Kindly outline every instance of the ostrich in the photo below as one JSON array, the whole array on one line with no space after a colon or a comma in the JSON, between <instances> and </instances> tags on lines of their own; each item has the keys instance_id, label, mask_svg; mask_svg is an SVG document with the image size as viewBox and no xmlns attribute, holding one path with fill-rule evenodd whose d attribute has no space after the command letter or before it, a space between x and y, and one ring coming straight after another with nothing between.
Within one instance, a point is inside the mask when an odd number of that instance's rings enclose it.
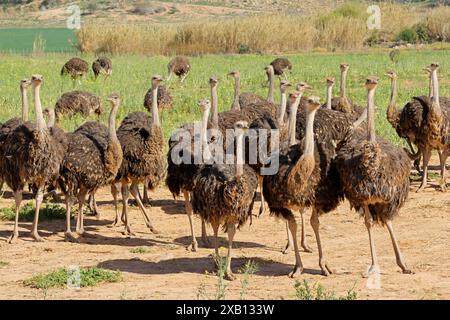
<instances>
[{"instance_id":1,"label":"ostrich","mask_svg":"<svg viewBox=\"0 0 450 320\"><path fill-rule=\"evenodd\" d=\"M363 214L368 232L372 259L372 263L369 270L369 274L378 269L378 263L372 231L372 227L376 222L387 226L395 252L397 263L404 273L411 273L405 264L400 251L392 225L392 220L398 213L407 198L409 190L410 159L404 150L376 137L375 132L374 98L378 80L376 77L368 77L365 85L368 92L367 141L363 135L355 138L341 148L336 158L336 163L345 195L352 207Z\"/></svg>"},{"instance_id":2,"label":"ostrich","mask_svg":"<svg viewBox=\"0 0 450 320\"><path fill-rule=\"evenodd\" d=\"M332 77L327 77L326 80L326 104L322 107L324 107L330 110L332 109L332 93L335 79Z\"/></svg>"},{"instance_id":3,"label":"ostrich","mask_svg":"<svg viewBox=\"0 0 450 320\"><path fill-rule=\"evenodd\" d=\"M14 129L28 121L29 106L28 101L28 89L32 82L28 79L22 79L19 86L21 95L21 110L22 116L21 118L15 117L8 120L4 123L0 124L0 147L4 142L10 133L14 131ZM0 192L3 188L3 179L0 175Z\"/></svg>"},{"instance_id":4,"label":"ostrich","mask_svg":"<svg viewBox=\"0 0 450 320\"><path fill-rule=\"evenodd\" d=\"M173 105L173 99L170 92L165 86L161 85L158 89L158 95L157 99L158 107L161 110L168 110L172 109ZM152 104L152 88L150 88L145 95L144 100L144 107L150 112L151 112Z\"/></svg>"},{"instance_id":5,"label":"ostrich","mask_svg":"<svg viewBox=\"0 0 450 320\"><path fill-rule=\"evenodd\" d=\"M63 66L61 70L61 76L68 75L72 78L74 87L76 80L80 81L81 78L87 74L89 70L89 66L87 62L77 57L74 57L67 61Z\"/></svg>"},{"instance_id":6,"label":"ostrich","mask_svg":"<svg viewBox=\"0 0 450 320\"><path fill-rule=\"evenodd\" d=\"M446 99L441 108L441 103L439 97L439 89L437 71L439 67L439 63L432 63L429 67L431 71L433 94L432 98L421 102L426 102L423 106L427 113L427 115L422 124L420 132L419 147L422 151L423 155L423 173L422 182L417 192L421 191L426 187L427 183L428 163L433 149L437 149L440 153L441 176L440 185L442 190L445 191L446 187L446 180L445 163L450 151L450 103Z\"/></svg>"},{"instance_id":7,"label":"ostrich","mask_svg":"<svg viewBox=\"0 0 450 320\"><path fill-rule=\"evenodd\" d=\"M94 61L92 65L92 69L94 73L95 77L96 80L100 74L104 74L105 78L111 76L112 74L112 60L106 57L100 57Z\"/></svg>"},{"instance_id":8,"label":"ostrich","mask_svg":"<svg viewBox=\"0 0 450 320\"><path fill-rule=\"evenodd\" d=\"M112 105L109 117L108 128L95 122L87 123L71 134L68 149L63 161L60 179L62 184L66 185L66 227L65 238L69 241L76 241L71 231L70 214L71 216L71 199L75 196L78 201L79 209L76 226L76 231L81 237L84 233L83 212L83 207L85 200L86 194L94 194L96 190L102 186L109 184L116 176L122 162L122 151L121 146L116 134L115 123L116 114L120 104L120 99L116 94L112 94L108 98Z\"/></svg>"},{"instance_id":9,"label":"ostrich","mask_svg":"<svg viewBox=\"0 0 450 320\"><path fill-rule=\"evenodd\" d=\"M286 74L284 73L287 69L290 73L292 69L292 65L290 62L287 58L276 58L269 64L273 67L274 71L274 74L278 76L284 75L286 79Z\"/></svg>"},{"instance_id":10,"label":"ostrich","mask_svg":"<svg viewBox=\"0 0 450 320\"><path fill-rule=\"evenodd\" d=\"M187 76L191 68L189 60L186 56L176 56L169 62L167 67L168 69L168 76L167 80L168 82L171 78L173 74L174 74L179 77L181 82L183 82Z\"/></svg>"},{"instance_id":11,"label":"ostrich","mask_svg":"<svg viewBox=\"0 0 450 320\"><path fill-rule=\"evenodd\" d=\"M84 117L88 117L90 114L94 113L99 116L103 111L103 107L101 101L99 97L93 93L84 91L77 91L73 91L65 93L58 99L55 105L55 109L56 121L59 122L62 115L68 116L72 116L75 114L80 114Z\"/></svg>"},{"instance_id":12,"label":"ostrich","mask_svg":"<svg viewBox=\"0 0 450 320\"><path fill-rule=\"evenodd\" d=\"M40 95L40 89L43 79L42 75L33 75L31 79L35 104L36 124L30 122L26 122L16 127L7 137L1 146L0 168L1 172L1 176L13 192L16 206L15 213L15 224L13 233L8 242L14 242L18 237L18 221L23 189L26 183L33 184L36 188L35 198L36 206L31 235L36 241L43 241L38 232L38 228L39 211L43 198L43 194L46 183L51 182L59 173L60 167L65 151L65 146L61 144L59 139L53 136L52 132L47 129L43 116Z\"/></svg>"},{"instance_id":13,"label":"ostrich","mask_svg":"<svg viewBox=\"0 0 450 320\"><path fill-rule=\"evenodd\" d=\"M122 164L114 181L111 186L111 189L114 200L116 211L116 217L114 225L118 224L120 219L117 207L117 192L116 183L121 183L122 203L123 201L122 221L125 225L124 235L132 235L128 218L128 206L129 190L137 202L140 209L144 216L145 222L150 231L154 233L158 233L146 211L141 199L138 188L139 184L145 182L150 190L155 189L165 177L167 166L164 151L164 141L163 132L159 120L157 98L158 87L162 81L162 77L155 74L152 78L152 90L153 94L152 103L152 119L145 112L135 112L128 114L121 124L117 131L118 138L122 147L123 155L123 159Z\"/></svg>"},{"instance_id":14,"label":"ostrich","mask_svg":"<svg viewBox=\"0 0 450 320\"><path fill-rule=\"evenodd\" d=\"M346 92L346 88L347 76L349 68L349 64L343 63L340 66L341 75L340 80L340 93L339 97L333 98L332 101L332 108L335 110L347 113L351 113L353 111L352 108L352 104L347 97Z\"/></svg>"},{"instance_id":15,"label":"ostrich","mask_svg":"<svg viewBox=\"0 0 450 320\"><path fill-rule=\"evenodd\" d=\"M292 210L298 210L302 211L307 207L312 207L311 223L316 237L319 255L319 263L323 276L333 272L326 261L322 251L321 241L319 233L319 214L334 210L343 197L340 187L338 176L332 162L335 152L332 141L314 142L314 120L317 110L321 105L318 97L309 97L304 104L306 116L306 128L304 138L301 142L280 153L279 160L279 169L276 175L264 176L263 192L272 214L282 217L287 220L290 232L292 236L296 261L291 277L295 277L303 272L303 268L297 244L297 225ZM295 92L291 97L291 108L289 116L292 124L296 122L297 110L301 96ZM290 125L290 137L295 137L296 126Z\"/></svg>"},{"instance_id":16,"label":"ostrich","mask_svg":"<svg viewBox=\"0 0 450 320\"><path fill-rule=\"evenodd\" d=\"M243 147L244 145L244 133L248 128L248 123L244 121L239 121L235 124L236 142L236 155L234 164L223 164L203 165L194 176L194 185L192 193L192 204L194 212L198 213L204 220L210 223L214 231L214 239L215 255L219 257L218 244L218 229L222 224L228 234L228 250L226 266L225 278L229 280L235 279L231 269L231 254L232 244L236 230L236 225L239 227L245 223L251 215L252 210L255 199L257 184L257 176L251 167L245 164ZM206 100L202 100L199 105L205 108L209 108L210 101ZM207 138L204 135L202 139Z\"/></svg>"}]
</instances>

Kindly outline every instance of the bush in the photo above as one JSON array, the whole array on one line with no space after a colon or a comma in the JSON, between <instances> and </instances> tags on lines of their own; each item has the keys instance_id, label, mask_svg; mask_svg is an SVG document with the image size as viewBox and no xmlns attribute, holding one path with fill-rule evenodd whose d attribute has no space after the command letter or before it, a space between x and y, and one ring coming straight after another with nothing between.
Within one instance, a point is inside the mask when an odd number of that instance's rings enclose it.
<instances>
[{"instance_id":1,"label":"bush","mask_svg":"<svg viewBox=\"0 0 450 320\"><path fill-rule=\"evenodd\" d=\"M406 28L399 33L397 37L397 40L404 41L410 43L417 43L419 39L419 38L414 28Z\"/></svg>"}]
</instances>

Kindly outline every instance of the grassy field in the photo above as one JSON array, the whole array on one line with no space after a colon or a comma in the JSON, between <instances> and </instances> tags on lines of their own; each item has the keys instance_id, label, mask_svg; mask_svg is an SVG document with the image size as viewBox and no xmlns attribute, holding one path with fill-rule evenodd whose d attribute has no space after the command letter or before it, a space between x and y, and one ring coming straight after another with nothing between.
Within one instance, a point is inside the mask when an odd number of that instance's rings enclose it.
<instances>
[{"instance_id":1,"label":"grassy field","mask_svg":"<svg viewBox=\"0 0 450 320\"><path fill-rule=\"evenodd\" d=\"M66 52L73 51L74 49L69 42L69 38L75 43L75 38L72 30L64 28L9 28L5 29L0 29L0 51L4 52L21 53L28 53L33 52L33 45L36 39L40 36L44 41L44 51L49 52Z\"/></svg>"},{"instance_id":2,"label":"grassy field","mask_svg":"<svg viewBox=\"0 0 450 320\"><path fill-rule=\"evenodd\" d=\"M300 81L306 81L315 88L309 93L321 96L323 102L325 93L324 80L327 76L339 77L339 63L346 62L350 64L348 96L360 105L365 104L366 94L363 85L366 75L378 75L381 80L376 94L377 116L377 133L395 143L401 143L386 120L385 113L389 96L390 84L384 73L394 67L399 76L399 87L398 106L403 106L412 96L427 94L427 77L421 69L433 61L441 62L440 77L441 96L450 96L450 70L448 64L449 51L440 51L402 51L396 66L391 63L387 52L343 54L305 54L288 56L294 67L290 80L294 83ZM242 91L251 91L266 96L264 67L272 60L273 56L241 55L231 56L208 56L191 58L192 70L185 83L181 85L176 78L169 84L174 100L174 109L163 114L162 118L166 139L173 129L186 122L200 119L200 111L196 104L200 98L209 97L208 79L212 74L219 78L219 110L226 110L230 107L232 99L232 80L225 75L232 69L240 69L242 76ZM48 54L35 56L2 55L0 67L0 121L20 115L19 80L36 72L45 76L42 92L43 106L53 106L58 98L63 92L72 90L72 82L68 79L61 79L59 74L61 66L70 56L66 54ZM118 119L123 119L129 111L143 110L143 98L150 85L151 74L166 74L166 65L169 59L164 57L128 56L115 56L113 60L113 76L105 82L101 79L95 82L91 73L83 82L79 89L92 91L100 95L106 105L105 98L112 92L118 93L122 98L122 105L118 114ZM67 130L73 130L85 120L77 116L71 119L63 119L62 126ZM94 56L83 56L88 62L93 62ZM107 111L100 118L106 124ZM338 84L333 93L338 94ZM278 91L275 100L280 100Z\"/></svg>"}]
</instances>

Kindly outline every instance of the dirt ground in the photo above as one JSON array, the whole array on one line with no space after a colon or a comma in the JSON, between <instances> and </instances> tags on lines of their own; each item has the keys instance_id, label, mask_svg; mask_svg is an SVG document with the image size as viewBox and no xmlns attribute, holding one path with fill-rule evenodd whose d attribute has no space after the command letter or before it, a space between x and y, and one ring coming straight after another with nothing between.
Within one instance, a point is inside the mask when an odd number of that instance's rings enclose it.
<instances>
[{"instance_id":1,"label":"dirt ground","mask_svg":"<svg viewBox=\"0 0 450 320\"><path fill-rule=\"evenodd\" d=\"M42 221L39 226L41 234L47 241L35 244L28 236L31 223L20 223L22 240L12 246L5 242L12 229L13 222L0 222L0 261L6 262L0 265L0 299L195 299L200 288L204 288L208 297L213 298L216 292L217 280L210 255L213 250L201 247L196 253L184 249L189 242L189 227L182 200L175 202L166 188L162 187L152 194L153 206L147 208L156 226L162 232L158 235L150 234L137 207L131 207L131 223L136 235L129 239L121 234L122 228L110 228L115 214L107 187L101 191L97 196L102 216L100 220L88 216L86 220L87 231L96 238L86 238L80 243L64 243L64 220ZM412 275L403 275L397 266L388 232L385 228L376 227L375 238L381 271L381 289L368 289L364 275L370 263L370 253L367 233L362 219L344 203L337 210L321 217L321 232L324 251L335 273L327 278L319 274L317 248L311 226L307 223L307 239L314 253L301 253L306 272L297 279L305 279L322 284L328 290L333 290L340 296L353 287L360 299L450 299L450 192L443 193L435 189L436 181L430 181L431 186L418 195L415 191L419 182L413 181L408 201L394 223L401 249L408 265L416 273ZM236 234L232 265L238 280L226 283L226 298L239 298L242 286L243 275L237 272L247 260L254 260L260 269L251 277L246 299L291 299L295 297L294 280L287 276L293 266L294 260L293 252L283 255L280 250L286 243L285 223L266 214L260 218L253 220L253 226L246 225ZM78 289L53 289L46 291L25 287L21 281L38 273L49 272L61 267L70 265L97 266L122 272L123 280L117 283L100 284L95 287ZM12 198L0 199L0 207L12 206ZM147 253L129 252L136 247L146 247ZM200 220L195 218L197 234L200 234ZM226 237L222 234L221 245L226 246ZM255 206L255 215L259 207L258 202ZM437 161L435 157L433 163L435 170Z\"/></svg>"}]
</instances>

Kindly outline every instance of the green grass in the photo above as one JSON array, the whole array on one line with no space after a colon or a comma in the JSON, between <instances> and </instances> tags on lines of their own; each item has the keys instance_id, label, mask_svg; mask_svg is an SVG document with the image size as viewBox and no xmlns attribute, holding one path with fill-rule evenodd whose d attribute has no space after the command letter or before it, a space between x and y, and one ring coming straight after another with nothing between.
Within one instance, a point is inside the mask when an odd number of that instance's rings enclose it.
<instances>
[{"instance_id":1,"label":"green grass","mask_svg":"<svg viewBox=\"0 0 450 320\"><path fill-rule=\"evenodd\" d=\"M5 267L9 265L9 263L4 261L0 261L0 268L3 267Z\"/></svg>"},{"instance_id":2,"label":"green grass","mask_svg":"<svg viewBox=\"0 0 450 320\"><path fill-rule=\"evenodd\" d=\"M146 247L138 247L130 249L131 254L132 253L139 254L143 254L148 252L150 250Z\"/></svg>"},{"instance_id":3,"label":"green grass","mask_svg":"<svg viewBox=\"0 0 450 320\"><path fill-rule=\"evenodd\" d=\"M23 281L24 285L34 288L47 290L53 288L62 288L66 286L70 276L70 272L65 268L59 268L58 270L49 273L37 275L29 279ZM103 282L117 282L121 280L121 276L120 272L106 270L101 268L93 267L80 267L80 287L91 287Z\"/></svg>"},{"instance_id":4,"label":"green grass","mask_svg":"<svg viewBox=\"0 0 450 320\"><path fill-rule=\"evenodd\" d=\"M48 203L44 203L40 209L40 220L66 219L66 213L65 209L61 206L56 204ZM35 208L32 202L27 202L21 209L19 215L20 219L26 221L32 221L34 217ZM10 208L6 208L0 209L0 220L7 221L14 221L15 217L15 206L11 206Z\"/></svg>"},{"instance_id":5,"label":"green grass","mask_svg":"<svg viewBox=\"0 0 450 320\"><path fill-rule=\"evenodd\" d=\"M294 285L296 298L300 300L357 300L357 293L353 289L353 288L347 291L346 295L342 296L337 296L334 291L327 290L324 286L319 283L315 283L312 285L306 280L301 281L296 281Z\"/></svg>"},{"instance_id":6,"label":"green grass","mask_svg":"<svg viewBox=\"0 0 450 320\"><path fill-rule=\"evenodd\" d=\"M264 67L275 57L264 55L239 55L217 56L207 55L191 58L192 71L183 85L174 78L169 85L174 101L174 109L163 113L161 118L166 140L174 129L184 123L200 119L200 110L196 103L199 99L210 96L208 80L211 75L216 75L219 80L219 110L227 110L231 106L233 93L232 80L225 75L234 68L241 71L242 78L241 82L242 92L253 92L266 96ZM318 53L289 55L293 68L290 80L294 83L304 80L315 88L306 94L319 95L325 101L324 77L333 76L338 80L339 76L339 64L344 61L350 64L348 83L348 96L357 104L365 105L366 92L363 86L366 75L379 75L380 80L376 95L377 114L376 125L377 133L395 143L401 142L387 121L385 115L389 97L390 85L388 78L384 75L386 71L394 67L389 58L388 51L378 51L369 53L340 53L328 54ZM20 114L20 98L18 86L20 79L38 73L44 75L44 83L41 92L44 107L53 106L61 94L72 89L72 82L68 79L62 80L59 74L61 67L70 56L66 54L50 54L35 56L11 55L1 55L0 74L6 75L1 79L0 112L0 122ZM167 57L150 57L139 55L113 56L113 76L105 82L101 79L95 82L91 73L78 88L98 93L108 111L109 105L105 98L112 92L118 93L122 99L122 104L118 112L118 121L124 118L130 111L143 111L143 98L150 85L151 75L157 73L166 76ZM401 51L398 62L395 68L399 77L399 87L398 106L403 106L412 96L428 94L427 76L421 69L433 61L441 62L440 74L441 96L450 96L450 66L448 62L449 50L425 50L423 51ZM64 119L61 124L65 130L73 130L86 120L79 117ZM108 115L106 111L99 119L105 124ZM91 63L95 57L91 55L82 57ZM338 95L338 83L334 89L334 95ZM275 98L279 101L278 89ZM93 115L91 120L97 119Z\"/></svg>"},{"instance_id":7,"label":"green grass","mask_svg":"<svg viewBox=\"0 0 450 320\"><path fill-rule=\"evenodd\" d=\"M45 41L45 52L65 52L74 51L74 49L69 42L70 38L75 44L76 40L72 30L65 28L11 28L1 29L0 27L0 52L29 53L33 51L33 43L40 34Z\"/></svg>"}]
</instances>

